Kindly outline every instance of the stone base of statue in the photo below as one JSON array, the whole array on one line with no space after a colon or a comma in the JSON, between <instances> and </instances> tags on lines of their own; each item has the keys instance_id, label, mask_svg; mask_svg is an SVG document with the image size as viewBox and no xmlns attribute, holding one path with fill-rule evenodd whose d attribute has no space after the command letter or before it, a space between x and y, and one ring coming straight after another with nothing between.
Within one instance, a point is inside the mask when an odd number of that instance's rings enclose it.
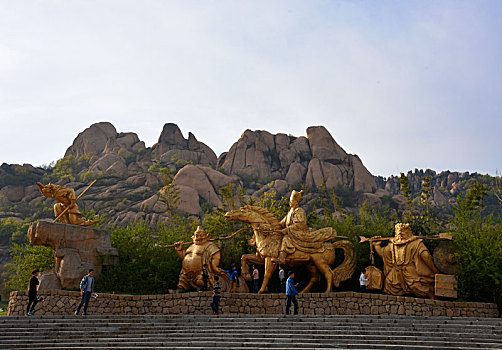
<instances>
[{"instance_id":1,"label":"stone base of statue","mask_svg":"<svg viewBox=\"0 0 502 350\"><path fill-rule=\"evenodd\" d=\"M58 288L69 289L79 288L80 281L90 268L95 269L95 276L99 276L104 266L116 265L118 262L118 251L111 246L110 233L104 230L89 227L40 221L41 222L31 224L28 231L28 238L31 244L47 246L52 248L54 252L55 264L54 270L42 273L40 287L41 290Z\"/></svg>"}]
</instances>

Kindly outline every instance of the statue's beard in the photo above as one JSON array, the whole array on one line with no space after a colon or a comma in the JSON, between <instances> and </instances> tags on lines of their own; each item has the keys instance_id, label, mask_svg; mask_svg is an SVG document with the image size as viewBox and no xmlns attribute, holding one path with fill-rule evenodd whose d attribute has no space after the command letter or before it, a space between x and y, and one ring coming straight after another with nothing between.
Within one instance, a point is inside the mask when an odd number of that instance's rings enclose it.
<instances>
[{"instance_id":1,"label":"statue's beard","mask_svg":"<svg viewBox=\"0 0 502 350\"><path fill-rule=\"evenodd\" d=\"M208 237L193 237L193 243L199 245L207 242L208 241Z\"/></svg>"},{"instance_id":2,"label":"statue's beard","mask_svg":"<svg viewBox=\"0 0 502 350\"><path fill-rule=\"evenodd\" d=\"M397 243L404 242L410 239L413 236L410 234L400 234L395 237L395 242Z\"/></svg>"}]
</instances>

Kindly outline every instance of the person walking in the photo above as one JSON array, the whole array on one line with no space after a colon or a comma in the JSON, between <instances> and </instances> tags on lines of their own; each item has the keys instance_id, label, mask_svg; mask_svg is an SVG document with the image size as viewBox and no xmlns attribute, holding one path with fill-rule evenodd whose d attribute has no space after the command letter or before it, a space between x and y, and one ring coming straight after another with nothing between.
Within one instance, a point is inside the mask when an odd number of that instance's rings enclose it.
<instances>
[{"instance_id":1,"label":"person walking","mask_svg":"<svg viewBox=\"0 0 502 350\"><path fill-rule=\"evenodd\" d=\"M92 293L94 289L94 270L89 268L88 274L83 277L80 284L81 301L76 310L74 314L79 315L81 307L84 306L83 311L83 315L88 315L87 310L89 301L91 297Z\"/></svg>"},{"instance_id":2,"label":"person walking","mask_svg":"<svg viewBox=\"0 0 502 350\"><path fill-rule=\"evenodd\" d=\"M205 291L209 290L208 289L208 282L209 278L208 265L206 264L204 264L202 268L202 274L203 286L202 290Z\"/></svg>"},{"instance_id":3,"label":"person walking","mask_svg":"<svg viewBox=\"0 0 502 350\"><path fill-rule=\"evenodd\" d=\"M287 298L286 309L286 314L290 314L290 307L292 302L294 305L294 314L297 315L298 313L298 303L296 297L297 294L298 296L298 292L295 287L294 280L293 282L294 276L294 272L289 270L288 275L289 277L286 282L286 294Z\"/></svg>"},{"instance_id":4,"label":"person walking","mask_svg":"<svg viewBox=\"0 0 502 350\"><path fill-rule=\"evenodd\" d=\"M368 282L368 278L367 280L365 274L366 273L366 269L363 269L361 272L359 280L360 284L360 291L358 292L362 293L366 292L366 283Z\"/></svg>"},{"instance_id":5,"label":"person walking","mask_svg":"<svg viewBox=\"0 0 502 350\"><path fill-rule=\"evenodd\" d=\"M216 274L216 276L214 276L214 284L212 298L211 307L215 315L219 315L219 308L220 298L221 288L219 282L219 278Z\"/></svg>"},{"instance_id":6,"label":"person walking","mask_svg":"<svg viewBox=\"0 0 502 350\"><path fill-rule=\"evenodd\" d=\"M281 288L281 292L284 293L286 292L286 282L285 271L282 265L279 265L279 277Z\"/></svg>"},{"instance_id":7,"label":"person walking","mask_svg":"<svg viewBox=\"0 0 502 350\"><path fill-rule=\"evenodd\" d=\"M30 278L28 291L28 295L29 299L26 314L26 316L30 316L34 315L34 309L38 302L37 291L39 283L38 277L40 273L38 269L34 269L32 272L32 277Z\"/></svg>"},{"instance_id":8,"label":"person walking","mask_svg":"<svg viewBox=\"0 0 502 350\"><path fill-rule=\"evenodd\" d=\"M253 276L253 292L256 293L258 292L259 280L259 271L256 267L255 265L251 266L253 267L252 278Z\"/></svg>"}]
</instances>

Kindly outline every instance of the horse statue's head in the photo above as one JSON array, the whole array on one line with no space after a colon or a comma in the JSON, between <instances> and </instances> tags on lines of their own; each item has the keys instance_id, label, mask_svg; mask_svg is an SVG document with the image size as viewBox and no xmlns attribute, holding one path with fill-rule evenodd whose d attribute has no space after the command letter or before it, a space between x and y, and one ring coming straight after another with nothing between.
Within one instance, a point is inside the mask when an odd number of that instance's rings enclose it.
<instances>
[{"instance_id":1,"label":"horse statue's head","mask_svg":"<svg viewBox=\"0 0 502 350\"><path fill-rule=\"evenodd\" d=\"M232 220L239 221L251 224L254 229L259 228L263 230L275 232L280 231L282 227L276 217L270 213L267 209L256 206L247 205L238 209L227 212L224 217L227 221Z\"/></svg>"},{"instance_id":2,"label":"horse statue's head","mask_svg":"<svg viewBox=\"0 0 502 350\"><path fill-rule=\"evenodd\" d=\"M276 257L277 256L280 243L283 236L280 232L282 228L281 224L274 215L270 213L267 209L256 206L247 205L238 209L227 212L224 217L227 221L234 220L250 224L253 228L254 234L253 242L257 245L257 249L263 257L264 256Z\"/></svg>"}]
</instances>

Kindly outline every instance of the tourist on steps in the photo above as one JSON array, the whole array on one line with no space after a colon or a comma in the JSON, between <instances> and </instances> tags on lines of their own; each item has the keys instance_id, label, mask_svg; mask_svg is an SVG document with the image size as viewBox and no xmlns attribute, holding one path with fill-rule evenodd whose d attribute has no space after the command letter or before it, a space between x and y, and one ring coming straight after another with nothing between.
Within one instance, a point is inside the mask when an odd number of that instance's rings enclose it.
<instances>
[{"instance_id":1,"label":"tourist on steps","mask_svg":"<svg viewBox=\"0 0 502 350\"><path fill-rule=\"evenodd\" d=\"M363 269L361 272L359 280L360 284L360 291L358 292L362 293L366 292L366 284L368 281L368 280L365 275L366 271L366 269Z\"/></svg>"},{"instance_id":2,"label":"tourist on steps","mask_svg":"<svg viewBox=\"0 0 502 350\"><path fill-rule=\"evenodd\" d=\"M298 296L298 292L295 287L296 287L293 280L294 278L294 272L289 270L288 275L289 277L286 282L286 293L287 297L286 310L286 314L290 314L290 307L292 302L294 305L294 314L297 315L298 313L298 303L296 297L297 294Z\"/></svg>"},{"instance_id":3,"label":"tourist on steps","mask_svg":"<svg viewBox=\"0 0 502 350\"><path fill-rule=\"evenodd\" d=\"M220 296L221 288L219 282L219 278L216 274L216 276L214 276L214 284L212 298L211 307L215 315L219 315L219 310Z\"/></svg>"},{"instance_id":4,"label":"tourist on steps","mask_svg":"<svg viewBox=\"0 0 502 350\"><path fill-rule=\"evenodd\" d=\"M94 285L94 279L93 277L94 273L94 269L89 269L88 274L83 277L80 284L81 301L76 310L74 315L78 315L82 306L84 306L83 315L88 315L87 310L89 301L91 297L93 291Z\"/></svg>"},{"instance_id":5,"label":"tourist on steps","mask_svg":"<svg viewBox=\"0 0 502 350\"><path fill-rule=\"evenodd\" d=\"M37 293L39 282L38 278L39 274L40 274L38 269L34 269L32 272L32 276L29 282L28 295L29 299L27 309L26 316L30 316L34 315L34 309L38 302ZM31 305L31 310L30 308Z\"/></svg>"}]
</instances>

